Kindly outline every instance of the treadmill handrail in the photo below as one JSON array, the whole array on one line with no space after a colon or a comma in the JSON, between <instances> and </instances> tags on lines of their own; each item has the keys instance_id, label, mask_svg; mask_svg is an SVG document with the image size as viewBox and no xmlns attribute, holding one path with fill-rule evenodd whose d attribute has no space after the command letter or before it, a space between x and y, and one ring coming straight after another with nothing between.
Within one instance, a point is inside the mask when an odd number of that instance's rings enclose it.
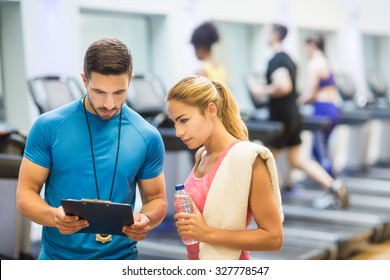
<instances>
[{"instance_id":1,"label":"treadmill handrail","mask_svg":"<svg viewBox=\"0 0 390 280\"><path fill-rule=\"evenodd\" d=\"M0 178L17 179L18 177L20 165L22 160L22 156L9 154L4 154L0 153Z\"/></svg>"},{"instance_id":2,"label":"treadmill handrail","mask_svg":"<svg viewBox=\"0 0 390 280\"><path fill-rule=\"evenodd\" d=\"M302 217L309 218L317 220L328 220L342 223L346 224L351 223L359 225L372 225L381 226L382 222L379 216L369 214L349 212L331 210L323 209L318 209L312 208L308 211L308 207L284 204L283 207L286 219L289 216Z\"/></svg>"}]
</instances>

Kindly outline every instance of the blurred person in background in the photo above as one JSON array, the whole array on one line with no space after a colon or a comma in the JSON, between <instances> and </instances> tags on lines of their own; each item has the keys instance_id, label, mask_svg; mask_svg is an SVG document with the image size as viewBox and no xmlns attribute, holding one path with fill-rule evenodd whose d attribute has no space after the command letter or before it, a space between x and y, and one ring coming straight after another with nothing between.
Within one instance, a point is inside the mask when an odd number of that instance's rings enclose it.
<instances>
[{"instance_id":1,"label":"blurred person in background","mask_svg":"<svg viewBox=\"0 0 390 280\"><path fill-rule=\"evenodd\" d=\"M217 28L213 23L209 22L204 22L195 29L192 34L191 40L191 44L193 45L197 59L201 62L201 67L197 70L195 74L207 77L211 80L220 80L226 82L227 78L225 66L217 61L213 52L213 46L220 41L220 37Z\"/></svg>"},{"instance_id":2,"label":"blurred person in background","mask_svg":"<svg viewBox=\"0 0 390 280\"><path fill-rule=\"evenodd\" d=\"M310 59L307 66L307 73L306 77L307 85L303 93L297 100L299 105L308 104L312 104L313 108L313 116L327 117L329 124L325 130L319 130L314 133L312 152L314 157L327 171L330 175L334 177L334 172L331 158L329 154L329 138L334 128L339 121L341 113L338 104L340 100L333 72L329 61L324 52L325 47L325 43L323 35L319 33L314 33L306 39L305 45L307 53Z\"/></svg>"}]
</instances>

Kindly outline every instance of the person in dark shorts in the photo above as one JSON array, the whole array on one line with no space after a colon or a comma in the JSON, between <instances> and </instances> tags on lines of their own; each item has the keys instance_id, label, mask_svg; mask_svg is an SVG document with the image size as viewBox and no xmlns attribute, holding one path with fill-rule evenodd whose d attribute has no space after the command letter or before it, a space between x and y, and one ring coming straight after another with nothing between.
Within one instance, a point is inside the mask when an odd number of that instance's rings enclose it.
<instances>
[{"instance_id":1,"label":"person in dark shorts","mask_svg":"<svg viewBox=\"0 0 390 280\"><path fill-rule=\"evenodd\" d=\"M283 51L282 42L287 34L287 28L283 25L274 23L271 27L268 39L268 43L274 52L274 56L269 60L266 74L267 84L260 84L253 81L248 81L252 92L255 98L261 99L265 96L269 97L269 106L270 120L283 122L284 128L284 132L272 138L265 142L265 146L269 147L276 159L278 158L282 151L286 151L288 163L291 168L300 169L310 178L320 184L323 188L327 190L327 194L313 201L313 206L320 208L348 208L348 199L347 190L340 180L335 180L317 161L310 159L305 159L301 157L302 142L300 136L302 129L302 118L297 105L296 76L296 65L287 53Z\"/></svg>"}]
</instances>

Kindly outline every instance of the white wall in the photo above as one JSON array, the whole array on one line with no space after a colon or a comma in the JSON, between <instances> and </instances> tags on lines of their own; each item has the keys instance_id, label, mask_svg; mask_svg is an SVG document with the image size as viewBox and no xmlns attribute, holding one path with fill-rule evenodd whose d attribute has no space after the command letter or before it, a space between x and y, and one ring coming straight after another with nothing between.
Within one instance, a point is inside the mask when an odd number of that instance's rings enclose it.
<instances>
[{"instance_id":1,"label":"white wall","mask_svg":"<svg viewBox=\"0 0 390 280\"><path fill-rule=\"evenodd\" d=\"M19 3L16 1L12 1L8 2L0 2L0 18L1 22L0 27L0 33L1 35L0 44L2 75L2 87L5 109L5 116L10 125L24 131L28 131L29 110L27 98L28 98L25 71L24 72L26 64L23 45L23 28L20 19L22 17Z\"/></svg>"},{"instance_id":2,"label":"white wall","mask_svg":"<svg viewBox=\"0 0 390 280\"><path fill-rule=\"evenodd\" d=\"M26 64L26 76L29 78L40 75L55 74L65 74L72 75L79 72L79 63L80 59L79 54L80 45L78 33L78 25L79 17L77 0L57 0L53 1L41 0L28 1L24 0L21 6L22 12L23 41Z\"/></svg>"}]
</instances>

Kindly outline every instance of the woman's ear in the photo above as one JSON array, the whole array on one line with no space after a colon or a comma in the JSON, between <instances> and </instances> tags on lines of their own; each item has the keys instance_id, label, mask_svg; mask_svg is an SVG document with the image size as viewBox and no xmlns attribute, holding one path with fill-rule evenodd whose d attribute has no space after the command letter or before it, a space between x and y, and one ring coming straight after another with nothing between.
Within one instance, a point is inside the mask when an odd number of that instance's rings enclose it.
<instances>
[{"instance_id":1,"label":"woman's ear","mask_svg":"<svg viewBox=\"0 0 390 280\"><path fill-rule=\"evenodd\" d=\"M212 115L213 115L217 116L218 110L215 104L216 103L211 102L208 104L207 111L207 112L211 114Z\"/></svg>"}]
</instances>

